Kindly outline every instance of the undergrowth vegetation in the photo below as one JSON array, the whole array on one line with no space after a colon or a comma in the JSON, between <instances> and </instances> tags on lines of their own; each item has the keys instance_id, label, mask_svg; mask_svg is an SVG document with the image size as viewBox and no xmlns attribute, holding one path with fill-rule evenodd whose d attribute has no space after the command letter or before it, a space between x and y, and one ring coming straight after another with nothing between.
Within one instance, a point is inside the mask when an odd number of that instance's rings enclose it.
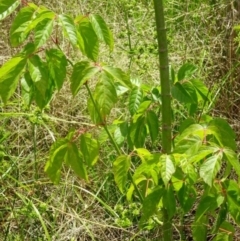
<instances>
[{"instance_id":1,"label":"undergrowth vegetation","mask_svg":"<svg viewBox=\"0 0 240 241\"><path fill-rule=\"evenodd\" d=\"M240 236L239 174L240 170L238 154L240 133L238 116L239 112L239 25L240 7L236 1L164 1L169 59L170 66L158 62L158 55L167 50L160 48L156 26L153 1L118 0L106 1L86 0L72 1L29 1L2 0L0 4L1 33L0 62L0 122L0 240L187 240L238 240ZM166 110L162 108L165 97L159 76L159 65L169 73L173 107ZM162 117L167 114L172 122L169 128ZM165 139L167 130L171 130L170 139Z\"/></svg>"}]
</instances>

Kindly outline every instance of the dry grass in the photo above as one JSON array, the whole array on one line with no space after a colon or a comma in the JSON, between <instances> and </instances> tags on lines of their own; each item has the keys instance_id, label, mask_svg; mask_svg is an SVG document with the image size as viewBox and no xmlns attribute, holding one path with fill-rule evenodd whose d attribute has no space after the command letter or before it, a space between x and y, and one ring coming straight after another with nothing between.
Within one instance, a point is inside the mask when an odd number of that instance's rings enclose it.
<instances>
[{"instance_id":1,"label":"dry grass","mask_svg":"<svg viewBox=\"0 0 240 241\"><path fill-rule=\"evenodd\" d=\"M18 102L20 93L16 93L17 100L13 99L9 103L7 107L1 107L1 113L10 113L9 116L0 117L1 126L0 133L9 133L9 138L2 144L6 155L0 162L0 240L48 240L47 236L56 241L75 240L83 241L92 240L100 241L113 240L154 240L159 235L157 230L150 232L139 232L136 226L125 229L118 227L115 223L115 215L109 211L121 200L122 196L113 184L113 178L111 172L111 154L107 148L103 150L103 156L97 168L91 172L90 177L91 182L87 184L81 181L68 169L63 169L61 182L57 187L51 184L43 171L50 147L55 138L65 136L70 127L79 128L85 128L91 126L89 118L86 114L86 94L83 89L73 100L70 93L68 83L60 92L56 94L50 107L46 112L50 117L46 122L34 117L34 108L26 114ZM199 66L199 77L203 78L212 89L213 93L216 97L213 107L213 113L218 116L223 116L227 118L240 136L239 122L240 106L239 90L240 86L239 74L238 59L234 42L233 25L240 23L231 4L226 4L222 1L213 8L204 2L200 3L200 7L188 1L181 4L177 1L173 0L168 2L166 12L169 31L169 42L170 62L176 69L185 62L192 62ZM124 14L124 5L119 1L95 1L91 0L69 1L55 1L34 1L45 5L60 13L65 12L75 15L82 13L93 12L100 13L110 25L115 38L115 51L110 55L103 50L106 57L100 60L128 70L131 63L131 73L140 77L144 81L158 85L158 66L156 54L156 42L153 18L153 12L151 4L146 1L139 1L135 6L127 20ZM8 44L9 28L13 16L0 23L0 65L16 53ZM126 30L127 23L129 24L131 48ZM236 237L240 237L240 231L238 227ZM63 43L62 49L68 48L67 44ZM19 113L14 118L12 113ZM122 111L118 109L115 113Z\"/></svg>"}]
</instances>

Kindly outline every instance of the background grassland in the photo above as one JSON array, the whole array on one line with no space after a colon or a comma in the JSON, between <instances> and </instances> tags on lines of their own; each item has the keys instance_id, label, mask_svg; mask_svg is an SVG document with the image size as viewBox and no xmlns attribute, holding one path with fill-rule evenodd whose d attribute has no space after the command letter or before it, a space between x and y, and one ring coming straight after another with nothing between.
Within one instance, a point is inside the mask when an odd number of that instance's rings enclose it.
<instances>
[{"instance_id":1,"label":"background grassland","mask_svg":"<svg viewBox=\"0 0 240 241\"><path fill-rule=\"evenodd\" d=\"M63 170L61 182L59 186L54 186L43 172L49 149L55 138L64 137L70 128L91 128L91 122L86 111L86 93L82 90L73 100L70 93L68 81L63 89L55 96L51 105L46 111L48 119L44 120L37 118L34 109L26 111L20 100L20 89L16 92L15 97L5 106L0 106L0 139L5 138L0 147L0 240L98 240L154 240L158 235L158 230L147 231L139 231L136 225L138 206L122 206L124 198L115 187L111 167L113 154L107 145L102 146L100 163L90 172L90 183L85 183L77 178L72 172L67 169ZM214 4L215 1L165 0L166 21L168 29L169 50L171 66L176 69L185 62L190 62L198 66L197 76L206 82L210 88L215 99L209 108L214 115L226 117L240 136L239 122L240 102L240 91L238 41L238 33L234 31L233 26L240 24L240 16L239 6L233 1L221 0ZM144 0L139 1L131 0L80 0L54 1L33 1L51 8L58 13L67 13L75 16L80 14L99 13L109 25L114 35L115 47L111 55L103 46L101 61L109 63L130 72L132 76L154 86L159 84L158 73L157 43L154 22L154 13L152 1ZM10 24L14 18L14 14L0 23L0 65L16 53L17 49L11 49L8 40ZM113 113L113 118L125 113L127 101L123 100L116 107ZM69 48L69 44L63 41L62 48L76 61L82 57ZM239 227L236 236L236 241L240 235ZM128 228L121 228L120 222L123 226L128 224ZM175 225L179 225L177 219Z\"/></svg>"}]
</instances>

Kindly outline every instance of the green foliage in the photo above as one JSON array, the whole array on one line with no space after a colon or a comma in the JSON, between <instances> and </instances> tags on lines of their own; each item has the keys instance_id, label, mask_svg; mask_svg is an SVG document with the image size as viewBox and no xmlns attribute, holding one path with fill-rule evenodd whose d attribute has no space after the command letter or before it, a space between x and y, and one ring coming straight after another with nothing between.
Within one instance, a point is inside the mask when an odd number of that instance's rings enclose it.
<instances>
[{"instance_id":1,"label":"green foliage","mask_svg":"<svg viewBox=\"0 0 240 241\"><path fill-rule=\"evenodd\" d=\"M63 52L57 49L50 49L46 51L46 58L49 71L49 74L52 80L55 84L56 88L59 90L62 88L64 81L66 77L67 67L67 61L66 57L63 53Z\"/></svg>"},{"instance_id":2,"label":"green foliage","mask_svg":"<svg viewBox=\"0 0 240 241\"><path fill-rule=\"evenodd\" d=\"M82 134L80 138L80 149L83 155L83 157L87 165L92 166L96 163L99 157L99 145L97 140L93 139L91 135L89 134Z\"/></svg>"},{"instance_id":3,"label":"green foliage","mask_svg":"<svg viewBox=\"0 0 240 241\"><path fill-rule=\"evenodd\" d=\"M70 81L71 81L71 90L73 95L76 95L80 89L83 84L84 84L93 76L99 71L99 68L91 65L88 61L77 62L73 67L73 71L72 74Z\"/></svg>"},{"instance_id":4,"label":"green foliage","mask_svg":"<svg viewBox=\"0 0 240 241\"><path fill-rule=\"evenodd\" d=\"M134 115L138 109L142 101L143 96L143 92L142 92L141 88L140 88L136 86L136 87L133 88L129 96L129 110L131 115Z\"/></svg>"},{"instance_id":5,"label":"green foliage","mask_svg":"<svg viewBox=\"0 0 240 241\"><path fill-rule=\"evenodd\" d=\"M158 187L154 190L144 199L143 204L142 210L143 214L140 220L140 225L142 226L147 222L150 217L157 213L157 209L162 196L163 196L164 191L163 189Z\"/></svg>"},{"instance_id":6,"label":"green foliage","mask_svg":"<svg viewBox=\"0 0 240 241\"><path fill-rule=\"evenodd\" d=\"M197 67L188 63L180 67L176 76L172 75L171 91L174 102L182 109L170 108L165 111L163 107L166 94L161 92L162 87L143 84L130 78L129 73L125 73L122 69L98 62L102 42L112 51L114 46L112 34L103 18L98 15L91 14L74 18L66 14L59 15L44 7L28 3L26 7L21 8L13 22L10 31L10 42L13 47L18 47L27 42L22 51L6 62L0 69L0 95L4 105L13 96L20 80L21 97L28 108L35 105L44 113L54 96L55 91L60 91L69 75L71 92L75 99L83 87L87 88L89 96L87 103L88 114L94 124L91 130L72 131L64 138L59 139L53 143L45 167L45 171L53 183L57 184L60 180L62 166L66 165L72 169L78 177L88 181L88 169L93 167L97 162L101 153L103 139L108 139L107 148L111 149L112 170L116 185L129 202L136 200L141 203L142 208L138 207L137 212L138 223L140 228L145 228L153 221L159 224L171 223L174 217L180 213L187 214L196 208L196 212L192 226L193 239L197 241L206 240L209 233L215 235L213 240L233 240L234 227L228 222L228 214L232 217L236 224L240 225L240 211L239 207L240 197L239 186L235 180L231 180L229 175L232 169L240 179L240 166L237 154L236 135L228 123L223 119L204 116L205 104L212 101L209 89L197 76ZM182 114L182 124L178 119L174 119L174 129L176 136L165 140L172 149L166 153L162 145L163 138L159 133L160 129L169 131L172 126L167 126L162 118L162 114L166 111L174 117L176 113L186 109L188 114ZM73 50L80 52L81 59L73 62L65 52L61 50L59 42L62 38L70 43ZM0 1L0 19L4 18L12 12L19 5L19 1ZM113 120L111 114L114 108L121 101L129 108L120 117ZM128 216L122 215L117 222L121 227L126 227L133 223ZM210 214L217 217L212 228L209 218ZM100 135L97 128L102 128L106 132L107 138ZM227 235L223 230L227 230L232 235ZM58 26L63 31L55 31ZM55 32L60 35L52 37ZM162 217L165 211L167 218Z\"/></svg>"},{"instance_id":7,"label":"green foliage","mask_svg":"<svg viewBox=\"0 0 240 241\"><path fill-rule=\"evenodd\" d=\"M75 137L73 132L70 132L66 138L60 139L53 144L50 151L50 155L49 159L46 164L45 168L45 172L47 173L49 177L55 184L59 183L62 165L64 162L73 169L74 172L81 178L88 180L86 169L86 165L83 158L90 156L91 160L87 160L89 165L93 165L97 161L98 157L98 149L96 146L96 142L93 138L90 143L95 143L95 149L93 146L89 147L89 141L86 136L81 137L81 146L91 148L92 151L91 156L89 155L88 150L84 149L82 154L75 142Z\"/></svg>"},{"instance_id":8,"label":"green foliage","mask_svg":"<svg viewBox=\"0 0 240 241\"><path fill-rule=\"evenodd\" d=\"M60 23L65 35L66 35L73 46L76 47L78 43L78 39L76 26L75 26L73 18L65 14L62 14L58 16L59 23Z\"/></svg>"},{"instance_id":9,"label":"green foliage","mask_svg":"<svg viewBox=\"0 0 240 241\"><path fill-rule=\"evenodd\" d=\"M98 37L98 39L102 41L107 45L108 45L111 51L113 50L113 46L114 44L112 34L103 18L99 15L90 14L89 19L95 32Z\"/></svg>"},{"instance_id":10,"label":"green foliage","mask_svg":"<svg viewBox=\"0 0 240 241\"><path fill-rule=\"evenodd\" d=\"M24 7L26 8L22 8L17 16L13 22L10 31L10 41L12 46L15 47L19 46L21 44L25 41L29 34L29 31L25 31L27 30L29 25L30 25L35 12L35 9L34 9L30 7Z\"/></svg>"},{"instance_id":11,"label":"green foliage","mask_svg":"<svg viewBox=\"0 0 240 241\"><path fill-rule=\"evenodd\" d=\"M125 156L124 155L120 156L114 161L113 166L113 170L116 183L121 191L123 194L126 188L126 187L128 172L129 169L131 164L131 160L129 156Z\"/></svg>"},{"instance_id":12,"label":"green foliage","mask_svg":"<svg viewBox=\"0 0 240 241\"><path fill-rule=\"evenodd\" d=\"M2 0L0 3L0 21L2 20L12 13L19 5L20 4L20 0L16 1L17 0Z\"/></svg>"},{"instance_id":13,"label":"green foliage","mask_svg":"<svg viewBox=\"0 0 240 241\"><path fill-rule=\"evenodd\" d=\"M25 56L20 55L13 58L8 61L1 67L0 72L0 95L4 103L6 103L8 99L12 96L17 86L19 78L21 75L25 67L27 60Z\"/></svg>"}]
</instances>

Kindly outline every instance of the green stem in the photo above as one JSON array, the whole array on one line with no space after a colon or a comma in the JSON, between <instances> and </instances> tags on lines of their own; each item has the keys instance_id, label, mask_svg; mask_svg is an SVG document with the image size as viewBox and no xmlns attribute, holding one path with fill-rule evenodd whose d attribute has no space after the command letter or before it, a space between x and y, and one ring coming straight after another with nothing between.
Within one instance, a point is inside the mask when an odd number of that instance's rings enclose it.
<instances>
[{"instance_id":1,"label":"green stem","mask_svg":"<svg viewBox=\"0 0 240 241\"><path fill-rule=\"evenodd\" d=\"M162 144L163 152L169 154L171 151L171 144L172 140L171 135L171 124L172 120L171 105L171 94L170 87L169 68L168 55L167 40L165 24L164 16L163 1L161 0L154 0L155 13L157 30L158 44L159 54L160 72L162 103Z\"/></svg>"},{"instance_id":2,"label":"green stem","mask_svg":"<svg viewBox=\"0 0 240 241\"><path fill-rule=\"evenodd\" d=\"M158 47L159 53L160 74L160 78L162 101L162 152L167 154L171 154L172 144L172 123L171 100L170 82L169 73L169 65L168 56L167 39L165 23L164 14L163 0L154 0L155 17L157 30ZM166 208L163 207L163 241L173 241L173 229L171 219L170 219Z\"/></svg>"},{"instance_id":3,"label":"green stem","mask_svg":"<svg viewBox=\"0 0 240 241\"><path fill-rule=\"evenodd\" d=\"M99 110L97 107L96 103L94 99L91 91L88 85L86 83L85 85L86 87L91 100L97 113L99 116L100 120L103 124L104 129L106 132L117 153L119 154L117 155L122 155L122 152L115 141L108 129L107 125L104 124ZM130 172L128 174L132 183L133 184L136 191L140 200L143 201L143 198L137 186L134 181L132 176Z\"/></svg>"}]
</instances>

